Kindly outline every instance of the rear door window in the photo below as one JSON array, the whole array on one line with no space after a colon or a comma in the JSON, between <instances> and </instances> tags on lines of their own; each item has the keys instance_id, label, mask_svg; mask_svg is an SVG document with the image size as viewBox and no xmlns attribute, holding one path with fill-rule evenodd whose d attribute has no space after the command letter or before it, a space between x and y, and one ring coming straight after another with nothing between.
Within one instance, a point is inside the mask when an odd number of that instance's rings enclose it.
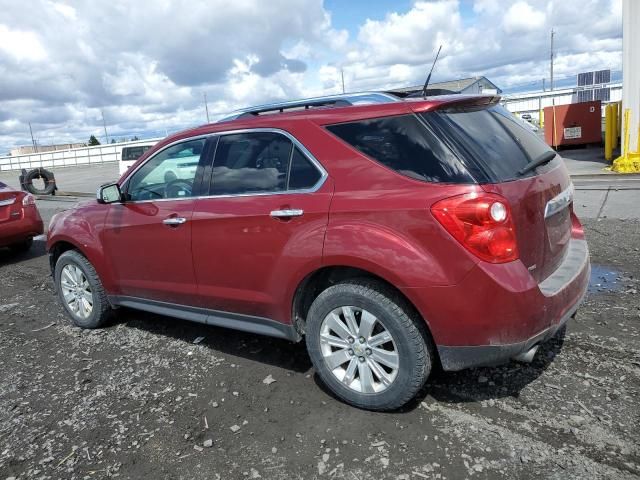
<instances>
[{"instance_id":1,"label":"rear door window","mask_svg":"<svg viewBox=\"0 0 640 480\"><path fill-rule=\"evenodd\" d=\"M402 175L415 179L430 182L461 183L474 183L474 179L464 165L444 143L422 122L414 115L397 116L371 119L327 126L328 130L350 145L367 156Z\"/></svg>"},{"instance_id":2,"label":"rear door window","mask_svg":"<svg viewBox=\"0 0 640 480\"><path fill-rule=\"evenodd\" d=\"M503 107L497 106L488 109L439 111L429 112L421 114L424 120L454 145L460 156L465 157L468 163L475 163L489 182L500 182L520 178L518 171L547 151L551 150L537 135L521 124ZM549 164L538 169L539 172L548 170L558 165L558 157ZM533 171L524 176L531 176L537 173Z\"/></svg>"},{"instance_id":3,"label":"rear door window","mask_svg":"<svg viewBox=\"0 0 640 480\"><path fill-rule=\"evenodd\" d=\"M293 144L288 138L280 134L267 132L248 133L224 135L220 137L216 151L213 166L211 195L227 195L266 192L277 192L285 190L289 163L292 154Z\"/></svg>"},{"instance_id":4,"label":"rear door window","mask_svg":"<svg viewBox=\"0 0 640 480\"><path fill-rule=\"evenodd\" d=\"M321 173L301 151L295 146L291 162L288 184L288 189L292 190L309 189L315 186L321 178Z\"/></svg>"}]
</instances>

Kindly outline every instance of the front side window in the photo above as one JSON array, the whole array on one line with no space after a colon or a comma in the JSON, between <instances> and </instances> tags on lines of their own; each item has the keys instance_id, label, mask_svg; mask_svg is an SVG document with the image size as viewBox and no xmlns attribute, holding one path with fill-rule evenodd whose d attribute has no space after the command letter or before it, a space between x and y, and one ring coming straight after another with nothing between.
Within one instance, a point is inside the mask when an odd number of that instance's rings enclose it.
<instances>
[{"instance_id":1,"label":"front side window","mask_svg":"<svg viewBox=\"0 0 640 480\"><path fill-rule=\"evenodd\" d=\"M134 201L193 197L193 187L197 170L206 139L198 139L183 142L167 148L151 158L134 173L129 181L127 189L128 199Z\"/></svg>"},{"instance_id":2,"label":"front side window","mask_svg":"<svg viewBox=\"0 0 640 480\"><path fill-rule=\"evenodd\" d=\"M263 192L277 192L286 190L288 169L293 149L293 142L281 134L266 132L254 132L250 133L233 134L221 136L217 147L214 161L211 191L211 195L241 194Z\"/></svg>"}]
</instances>

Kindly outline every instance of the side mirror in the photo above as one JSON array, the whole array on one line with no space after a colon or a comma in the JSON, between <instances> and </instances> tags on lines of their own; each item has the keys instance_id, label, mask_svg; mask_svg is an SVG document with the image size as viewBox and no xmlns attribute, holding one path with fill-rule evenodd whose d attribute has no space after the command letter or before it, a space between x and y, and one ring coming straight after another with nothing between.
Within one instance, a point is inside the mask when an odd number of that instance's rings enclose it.
<instances>
[{"instance_id":1,"label":"side mirror","mask_svg":"<svg viewBox=\"0 0 640 480\"><path fill-rule=\"evenodd\" d=\"M119 185L116 183L101 186L98 190L97 195L97 199L98 203L105 204L117 203L122 201L122 194Z\"/></svg>"}]
</instances>

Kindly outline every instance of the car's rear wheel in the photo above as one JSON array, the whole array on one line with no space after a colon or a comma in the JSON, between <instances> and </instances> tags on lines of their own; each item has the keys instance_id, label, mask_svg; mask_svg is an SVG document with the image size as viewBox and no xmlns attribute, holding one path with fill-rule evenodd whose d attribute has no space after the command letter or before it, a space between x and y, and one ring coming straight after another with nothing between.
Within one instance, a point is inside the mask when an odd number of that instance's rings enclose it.
<instances>
[{"instance_id":1,"label":"car's rear wheel","mask_svg":"<svg viewBox=\"0 0 640 480\"><path fill-rule=\"evenodd\" d=\"M109 304L101 282L93 266L82 254L74 250L69 250L59 257L56 264L54 276L58 295L63 306L76 326L83 328L98 328L105 324L111 316L112 310Z\"/></svg>"},{"instance_id":2,"label":"car's rear wheel","mask_svg":"<svg viewBox=\"0 0 640 480\"><path fill-rule=\"evenodd\" d=\"M411 400L426 381L431 369L432 359L428 338L420 319L402 297L392 289L380 282L363 279L334 285L321 293L313 303L307 316L306 340L308 351L320 378L338 397L355 406L373 410L391 410L399 408Z\"/></svg>"}]
</instances>

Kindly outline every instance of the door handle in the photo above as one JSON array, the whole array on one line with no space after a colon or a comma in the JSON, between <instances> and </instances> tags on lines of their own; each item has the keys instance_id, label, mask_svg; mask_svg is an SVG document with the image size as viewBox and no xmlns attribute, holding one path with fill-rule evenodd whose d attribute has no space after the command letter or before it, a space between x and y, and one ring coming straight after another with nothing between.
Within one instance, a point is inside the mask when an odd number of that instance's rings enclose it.
<instances>
[{"instance_id":1,"label":"door handle","mask_svg":"<svg viewBox=\"0 0 640 480\"><path fill-rule=\"evenodd\" d=\"M271 211L270 216L274 218L288 218L302 216L304 212L303 210L299 209L285 209L281 210L277 210Z\"/></svg>"},{"instance_id":2,"label":"door handle","mask_svg":"<svg viewBox=\"0 0 640 480\"><path fill-rule=\"evenodd\" d=\"M163 224L170 226L178 226L183 224L186 223L187 219L182 217L171 217L163 220Z\"/></svg>"}]
</instances>

